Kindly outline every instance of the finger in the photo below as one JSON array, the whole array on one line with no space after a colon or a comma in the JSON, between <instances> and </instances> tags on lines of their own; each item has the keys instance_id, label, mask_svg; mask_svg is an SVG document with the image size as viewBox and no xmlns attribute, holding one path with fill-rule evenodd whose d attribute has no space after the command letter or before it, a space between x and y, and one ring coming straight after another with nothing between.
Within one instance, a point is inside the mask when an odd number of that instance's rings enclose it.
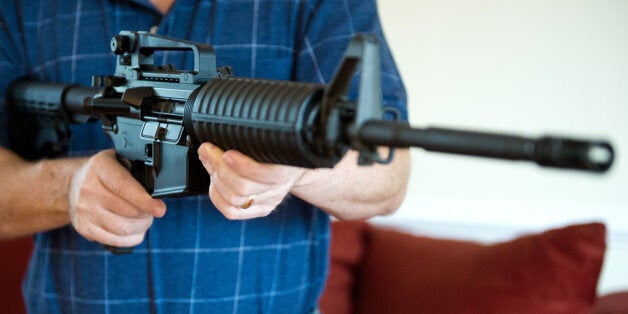
<instances>
[{"instance_id":1,"label":"finger","mask_svg":"<svg viewBox=\"0 0 628 314\"><path fill-rule=\"evenodd\" d=\"M199 159L208 172L208 174L213 175L214 171L220 165L222 156L224 152L218 147L210 143L206 142L199 147L198 151Z\"/></svg>"},{"instance_id":2,"label":"finger","mask_svg":"<svg viewBox=\"0 0 628 314\"><path fill-rule=\"evenodd\" d=\"M300 176L306 170L300 168L282 165L260 163L236 150L231 150L224 152L218 147L210 143L203 143L199 149L199 159L203 162L210 175L227 173L225 166L228 166L229 171L233 171L238 176L223 176L225 181L229 180L231 187L239 187L239 179L247 179L252 182L270 185L285 183L286 178L291 178ZM259 191L247 191L246 194L259 193Z\"/></svg>"},{"instance_id":3,"label":"finger","mask_svg":"<svg viewBox=\"0 0 628 314\"><path fill-rule=\"evenodd\" d=\"M91 221L100 226L105 230L113 234L121 236L128 236L136 234L144 234L152 224L153 220L153 217L149 215L137 218L131 218L120 216L113 212L105 210Z\"/></svg>"},{"instance_id":4,"label":"finger","mask_svg":"<svg viewBox=\"0 0 628 314\"><path fill-rule=\"evenodd\" d=\"M75 206L82 209L101 208L106 207L108 210L113 212L120 216L131 218L140 218L149 216L153 216L138 208L126 200L115 194L107 188L101 185L94 186L89 184L81 187L81 196Z\"/></svg>"},{"instance_id":5,"label":"finger","mask_svg":"<svg viewBox=\"0 0 628 314\"><path fill-rule=\"evenodd\" d=\"M142 217L136 217L132 218L121 216L114 212L101 206L92 206L88 208L79 208L80 214L77 216L78 222L74 227L80 229L81 222L89 222L96 225L109 232L121 236L126 236L141 233L145 233L151 225L153 221L153 217L147 214Z\"/></svg>"},{"instance_id":6,"label":"finger","mask_svg":"<svg viewBox=\"0 0 628 314\"><path fill-rule=\"evenodd\" d=\"M241 209L255 205L273 205L273 208L281 202L289 191L287 188L281 188L262 184L252 183L249 187L240 189L230 187L222 181L222 177L215 175L212 180L210 187L215 190L215 193L219 193L226 203ZM252 204L247 204L251 202L251 198L253 198Z\"/></svg>"},{"instance_id":7,"label":"finger","mask_svg":"<svg viewBox=\"0 0 628 314\"><path fill-rule=\"evenodd\" d=\"M139 209L155 217L161 217L165 214L166 206L162 200L153 198L148 194L143 186L132 176L130 172L119 163L115 157L115 152L110 150L103 153L109 158L103 158L103 167L98 167L98 177L103 185L114 194L124 199Z\"/></svg>"},{"instance_id":8,"label":"finger","mask_svg":"<svg viewBox=\"0 0 628 314\"><path fill-rule=\"evenodd\" d=\"M263 196L261 199L277 204L283 200L294 184L305 173L305 169L281 165L275 165L259 163L236 151L229 151L224 154L225 166L230 171L223 175L222 171L218 171L220 185L216 186L230 202L236 204L240 203L251 195ZM243 173L250 173L250 175L240 175L238 172ZM248 172L239 171L246 167ZM230 156L234 157L232 160Z\"/></svg>"},{"instance_id":9,"label":"finger","mask_svg":"<svg viewBox=\"0 0 628 314\"><path fill-rule=\"evenodd\" d=\"M216 146L210 143L204 143L199 150L199 157L203 162L210 175L215 186L230 203L237 204L246 200L250 195L259 194L268 189L265 185L253 181L240 175L232 170L228 165L223 162L223 158L224 152Z\"/></svg>"},{"instance_id":10,"label":"finger","mask_svg":"<svg viewBox=\"0 0 628 314\"><path fill-rule=\"evenodd\" d=\"M263 163L260 163L245 155L235 150L229 150L223 154L222 159L226 165L241 177L243 178L247 178L253 181L266 184L275 184L282 183L286 178L293 177L299 168L289 166Z\"/></svg>"},{"instance_id":11,"label":"finger","mask_svg":"<svg viewBox=\"0 0 628 314\"><path fill-rule=\"evenodd\" d=\"M87 239L91 241L95 241L102 244L117 247L133 247L139 245L143 240L145 236L145 232L127 235L120 235L110 232L102 227L88 221L85 226L85 232L81 234Z\"/></svg>"},{"instance_id":12,"label":"finger","mask_svg":"<svg viewBox=\"0 0 628 314\"><path fill-rule=\"evenodd\" d=\"M275 206L270 206L266 204L254 202L251 207L246 209L240 208L241 204L236 205L229 202L215 189L210 185L209 197L218 210L229 220L243 220L267 216L273 210Z\"/></svg>"},{"instance_id":13,"label":"finger","mask_svg":"<svg viewBox=\"0 0 628 314\"><path fill-rule=\"evenodd\" d=\"M224 165L214 172L214 174L211 179L212 184L217 191L231 204L241 204L245 202L249 196L263 193L272 188L265 184L261 184L241 177L226 165Z\"/></svg>"}]
</instances>

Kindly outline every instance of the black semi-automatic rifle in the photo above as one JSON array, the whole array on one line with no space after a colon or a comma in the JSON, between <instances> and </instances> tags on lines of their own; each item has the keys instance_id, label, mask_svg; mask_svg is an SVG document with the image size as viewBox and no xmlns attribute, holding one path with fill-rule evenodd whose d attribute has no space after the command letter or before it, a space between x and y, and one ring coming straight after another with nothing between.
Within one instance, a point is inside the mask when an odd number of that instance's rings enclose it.
<instances>
[{"instance_id":1,"label":"black semi-automatic rifle","mask_svg":"<svg viewBox=\"0 0 628 314\"><path fill-rule=\"evenodd\" d=\"M211 46L139 32L122 31L111 40L111 49L117 56L117 67L114 76L95 76L91 87L20 80L11 86L8 97L12 112L10 137L15 150L27 159L62 156L67 153L70 140L69 124L85 122L100 118L103 129L111 139L118 155L129 162L132 174L153 196L162 197L208 193L209 177L196 156L199 144L208 141L224 149L236 149L260 162L307 167L333 167L350 148L359 151L359 164L387 163L392 160L395 147L419 147L432 151L507 159L533 161L543 166L578 169L604 173L613 163L613 149L607 142L579 140L551 137L531 138L436 128L413 128L406 123L384 120L381 100L379 47L376 37L363 34L356 35L350 43L331 84L319 84L234 77L229 67L216 68L216 58ZM178 70L169 65L155 66L155 51L193 51L195 67L191 70ZM360 70L357 100L349 100L347 96L353 77ZM377 146L393 147L388 156L379 156Z\"/></svg>"}]
</instances>

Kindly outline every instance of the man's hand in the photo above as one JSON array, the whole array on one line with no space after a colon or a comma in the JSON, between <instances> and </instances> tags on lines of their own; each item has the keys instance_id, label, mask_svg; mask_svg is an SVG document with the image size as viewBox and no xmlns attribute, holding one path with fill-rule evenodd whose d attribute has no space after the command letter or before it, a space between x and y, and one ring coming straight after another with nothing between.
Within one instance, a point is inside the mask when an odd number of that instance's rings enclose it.
<instances>
[{"instance_id":1,"label":"man's hand","mask_svg":"<svg viewBox=\"0 0 628 314\"><path fill-rule=\"evenodd\" d=\"M305 169L289 166L259 163L237 151L231 150L224 152L219 148L209 143L203 143L198 151L199 158L210 175L209 197L217 208L226 218L234 220L248 219L267 216L278 206L290 191L293 186L305 173Z\"/></svg>"},{"instance_id":2,"label":"man's hand","mask_svg":"<svg viewBox=\"0 0 628 314\"><path fill-rule=\"evenodd\" d=\"M166 206L162 200L152 198L141 185L132 176L130 172L117 161L115 151L107 150L92 157L79 169L72 179L69 193L70 217L71 223L77 232L89 240L117 247L131 247L140 244L143 240L146 232L153 222L153 217L161 217L165 214Z\"/></svg>"}]
</instances>

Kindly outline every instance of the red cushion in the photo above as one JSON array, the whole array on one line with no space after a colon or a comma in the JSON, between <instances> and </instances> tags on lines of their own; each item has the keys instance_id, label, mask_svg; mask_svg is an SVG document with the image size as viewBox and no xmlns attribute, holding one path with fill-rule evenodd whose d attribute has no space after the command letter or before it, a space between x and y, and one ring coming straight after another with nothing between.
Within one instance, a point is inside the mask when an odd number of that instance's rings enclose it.
<instances>
[{"instance_id":1,"label":"red cushion","mask_svg":"<svg viewBox=\"0 0 628 314\"><path fill-rule=\"evenodd\" d=\"M23 313L25 312L21 290L21 284L30 254L33 246L31 238L23 238L21 239L6 241L0 241L0 258L2 261L2 267L0 267L0 313Z\"/></svg>"},{"instance_id":2,"label":"red cushion","mask_svg":"<svg viewBox=\"0 0 628 314\"><path fill-rule=\"evenodd\" d=\"M414 236L391 230L372 228L369 235L369 247L364 257L359 307L359 313L590 313L596 294L596 288L605 250L605 226L600 223L579 224L538 234L524 236L504 243L485 245L473 242L448 240Z\"/></svg>"},{"instance_id":3,"label":"red cushion","mask_svg":"<svg viewBox=\"0 0 628 314\"><path fill-rule=\"evenodd\" d=\"M595 303L594 312L596 314L624 314L628 313L628 292L615 292L603 296L598 298Z\"/></svg>"},{"instance_id":4,"label":"red cushion","mask_svg":"<svg viewBox=\"0 0 628 314\"><path fill-rule=\"evenodd\" d=\"M324 292L320 299L319 304L322 313L328 314L353 313L357 289L356 279L365 249L365 237L369 227L365 222L334 222L331 229L332 235L330 251L331 260L329 275L325 287Z\"/></svg>"}]
</instances>

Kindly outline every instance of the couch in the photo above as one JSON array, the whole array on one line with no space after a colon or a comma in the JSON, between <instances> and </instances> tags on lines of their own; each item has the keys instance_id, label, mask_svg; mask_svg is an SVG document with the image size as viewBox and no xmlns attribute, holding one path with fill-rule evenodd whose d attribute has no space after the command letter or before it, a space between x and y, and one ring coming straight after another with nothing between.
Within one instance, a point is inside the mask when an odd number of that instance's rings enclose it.
<instances>
[{"instance_id":1,"label":"couch","mask_svg":"<svg viewBox=\"0 0 628 314\"><path fill-rule=\"evenodd\" d=\"M604 224L596 222L566 226L536 234L524 235L512 240L493 244L419 236L388 227L362 222L333 222L332 227L330 272L320 303L323 314L377 313L628 313L628 293L619 292L603 296L595 294L606 247L606 229Z\"/></svg>"},{"instance_id":2,"label":"couch","mask_svg":"<svg viewBox=\"0 0 628 314\"><path fill-rule=\"evenodd\" d=\"M8 241L0 241L0 256L1 264L0 271L0 313L13 314L25 313L21 291L21 282L25 272L26 267L33 245L32 241L29 237Z\"/></svg>"},{"instance_id":3,"label":"couch","mask_svg":"<svg viewBox=\"0 0 628 314\"><path fill-rule=\"evenodd\" d=\"M391 228L358 221L354 222L333 222L332 227L330 273L320 303L321 311L325 314L374 313L593 313L597 314L628 313L628 293L617 293L600 297L596 295L596 287L605 252L606 230L602 223L581 224L524 236L502 243L490 244L416 236ZM0 242L0 256L2 260L0 271L0 313L24 313L24 308L20 291L20 285L33 242L28 238L15 240Z\"/></svg>"}]
</instances>

